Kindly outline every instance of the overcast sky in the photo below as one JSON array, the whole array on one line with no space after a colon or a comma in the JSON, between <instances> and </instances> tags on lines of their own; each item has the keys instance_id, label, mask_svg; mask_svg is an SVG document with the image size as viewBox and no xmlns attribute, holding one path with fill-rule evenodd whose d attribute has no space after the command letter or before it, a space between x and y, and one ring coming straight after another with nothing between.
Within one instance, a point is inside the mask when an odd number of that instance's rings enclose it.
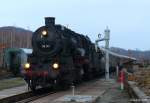
<instances>
[{"instance_id":1,"label":"overcast sky","mask_svg":"<svg viewBox=\"0 0 150 103\"><path fill-rule=\"evenodd\" d=\"M33 31L37 29L40 26L44 25L44 17L51 16L56 17L56 23L58 24L69 25L69 28L79 33L81 33L85 35L88 35L91 39L93 42L97 38L97 34L99 33L103 34L104 30L107 26L109 27L111 31L111 35L110 46L120 47L123 48L127 49L131 49L150 50L150 0L0 0L0 26L14 26L26 28L28 27Z\"/></svg>"}]
</instances>

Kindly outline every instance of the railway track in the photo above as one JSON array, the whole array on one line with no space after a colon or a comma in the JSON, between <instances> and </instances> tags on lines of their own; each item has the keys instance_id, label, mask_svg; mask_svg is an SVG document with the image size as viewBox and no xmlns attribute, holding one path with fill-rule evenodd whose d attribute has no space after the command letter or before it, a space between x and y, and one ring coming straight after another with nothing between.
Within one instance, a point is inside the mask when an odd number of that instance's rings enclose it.
<instances>
[{"instance_id":1,"label":"railway track","mask_svg":"<svg viewBox=\"0 0 150 103\"><path fill-rule=\"evenodd\" d=\"M49 88L44 88L46 89L38 89L36 92L36 93L31 92L31 91L20 94L19 94L12 96L1 99L0 98L0 103L27 103L35 100L49 95L56 93L57 92Z\"/></svg>"},{"instance_id":2,"label":"railway track","mask_svg":"<svg viewBox=\"0 0 150 103\"><path fill-rule=\"evenodd\" d=\"M53 94L57 92L63 91L65 90L59 90L58 88L58 90L50 88L43 88L45 89L42 88L40 89L39 89L35 92L37 93L30 92L32 91L22 93L20 94L15 95L1 99L0 98L0 103L27 103L43 97ZM93 82L99 80L97 79L93 80L91 80L87 82L82 83L84 84L78 85L77 84L77 88L79 85L79 87L84 85L90 82Z\"/></svg>"},{"instance_id":3,"label":"railway track","mask_svg":"<svg viewBox=\"0 0 150 103\"><path fill-rule=\"evenodd\" d=\"M49 93L48 93L40 95L36 95L29 98L27 98L17 102L15 103L27 103L35 100L49 95L56 93L57 92L51 92Z\"/></svg>"}]
</instances>

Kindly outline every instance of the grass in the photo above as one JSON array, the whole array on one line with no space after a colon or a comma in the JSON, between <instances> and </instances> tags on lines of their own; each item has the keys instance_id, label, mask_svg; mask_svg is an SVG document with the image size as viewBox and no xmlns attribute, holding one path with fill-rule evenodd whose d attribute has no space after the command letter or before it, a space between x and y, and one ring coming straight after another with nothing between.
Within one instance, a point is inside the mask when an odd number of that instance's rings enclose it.
<instances>
[{"instance_id":1,"label":"grass","mask_svg":"<svg viewBox=\"0 0 150 103\"><path fill-rule=\"evenodd\" d=\"M21 78L11 78L13 79L8 79L0 80L0 90L11 88L18 86L25 85L25 81Z\"/></svg>"}]
</instances>

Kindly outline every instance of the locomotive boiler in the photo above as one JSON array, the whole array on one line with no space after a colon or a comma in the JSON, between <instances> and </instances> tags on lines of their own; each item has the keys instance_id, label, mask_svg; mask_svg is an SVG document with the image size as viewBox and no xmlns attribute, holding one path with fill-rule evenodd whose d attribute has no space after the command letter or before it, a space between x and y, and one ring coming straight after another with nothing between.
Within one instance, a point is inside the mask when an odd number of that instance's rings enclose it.
<instances>
[{"instance_id":1,"label":"locomotive boiler","mask_svg":"<svg viewBox=\"0 0 150 103\"><path fill-rule=\"evenodd\" d=\"M101 59L103 56L103 54L100 49L96 52L95 49L95 44L91 42L91 41L88 36L85 36L81 34L75 32L66 27L61 25L55 24L55 18L53 17L46 17L45 20L45 26L43 26L39 28L34 32L33 31L32 40L32 46L33 50L32 54L28 56L28 63L25 64L24 71L23 70L24 77L26 81L32 90L34 90L39 86L43 87L47 86L66 87L70 86L71 83L79 83L84 80L88 80L95 77L99 76L103 74L104 70L101 66Z\"/></svg>"}]
</instances>

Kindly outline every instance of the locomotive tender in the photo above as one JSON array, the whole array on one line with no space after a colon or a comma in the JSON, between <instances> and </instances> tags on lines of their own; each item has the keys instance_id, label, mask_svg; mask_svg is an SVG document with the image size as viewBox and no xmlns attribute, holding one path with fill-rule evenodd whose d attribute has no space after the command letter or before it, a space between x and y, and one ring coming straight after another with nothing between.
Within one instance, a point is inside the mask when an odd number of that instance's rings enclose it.
<instances>
[{"instance_id":1,"label":"locomotive tender","mask_svg":"<svg viewBox=\"0 0 150 103\"><path fill-rule=\"evenodd\" d=\"M55 18L53 17L46 17L45 20L45 26L43 26L39 28L33 33L32 38L32 46L33 50L32 54L28 56L28 63L25 64L24 70L23 74L25 79L29 86L32 90L35 90L37 86L39 86L43 87L51 85L52 86L64 87L69 86L73 83L79 83L84 80L93 78L94 77L99 76L104 73L104 68L101 68L101 59L103 56L103 54L100 49L96 53L94 43L91 42L88 36L85 36L81 34L79 34L61 25L59 25L55 24Z\"/></svg>"}]
</instances>

